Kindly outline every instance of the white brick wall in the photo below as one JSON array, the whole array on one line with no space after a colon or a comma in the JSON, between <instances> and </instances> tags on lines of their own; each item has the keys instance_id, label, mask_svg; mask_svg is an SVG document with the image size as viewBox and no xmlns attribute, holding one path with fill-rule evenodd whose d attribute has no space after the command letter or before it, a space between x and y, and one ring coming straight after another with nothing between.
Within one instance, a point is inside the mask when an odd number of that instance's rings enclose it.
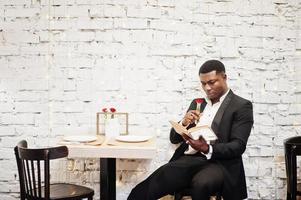
<instances>
[{"instance_id":1,"label":"white brick wall","mask_svg":"<svg viewBox=\"0 0 301 200\"><path fill-rule=\"evenodd\" d=\"M70 133L95 132L95 113L105 107L115 106L119 112L130 112L130 133L150 133L158 136L158 150L157 157L151 161L118 160L118 165L117 200L125 200L132 187L161 165L167 162L174 148L168 141L169 128L168 120L181 118L192 98L200 96L198 74L198 68L205 60L213 58L221 59L227 67L230 87L237 93L251 100L254 104L255 124L244 157L248 187L249 199L286 199L286 179L283 155L283 140L288 137L301 134L301 69L301 4L299 0L251 0L247 1L229 0L186 1L170 0L127 0L122 1L110 0L46 0L1 0L0 5L0 174L0 199L18 200L18 180L13 148L20 139L27 139L31 146L55 145L57 136ZM74 166L71 162L58 162L53 171L53 179L81 183L93 187L99 195L99 166L96 160L90 160L86 170L83 169L84 160L77 160Z\"/></svg>"}]
</instances>

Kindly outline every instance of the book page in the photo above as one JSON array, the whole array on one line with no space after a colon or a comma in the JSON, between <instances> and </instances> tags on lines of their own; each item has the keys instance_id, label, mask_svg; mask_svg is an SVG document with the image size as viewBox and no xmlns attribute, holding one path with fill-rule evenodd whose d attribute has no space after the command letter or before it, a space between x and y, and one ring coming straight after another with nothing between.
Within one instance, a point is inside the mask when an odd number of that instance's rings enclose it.
<instances>
[{"instance_id":1,"label":"book page","mask_svg":"<svg viewBox=\"0 0 301 200\"><path fill-rule=\"evenodd\" d=\"M203 136L203 138L207 141L213 141L217 139L217 137L215 133L213 131L209 126L196 126L191 128L187 130L184 126L174 121L169 121L172 126L178 134L182 135L185 134L191 138L196 140L197 138L198 140L199 136Z\"/></svg>"},{"instance_id":2,"label":"book page","mask_svg":"<svg viewBox=\"0 0 301 200\"><path fill-rule=\"evenodd\" d=\"M189 137L192 138L192 135L188 132L186 128L180 124L174 121L169 121L172 126L178 134L182 135L185 134Z\"/></svg>"},{"instance_id":3,"label":"book page","mask_svg":"<svg viewBox=\"0 0 301 200\"><path fill-rule=\"evenodd\" d=\"M213 141L217 139L217 137L215 133L213 131L209 126L198 126L194 128L197 128L192 131L194 132L191 132L191 129L188 130L191 134L194 139L198 139L200 135L201 136L207 141Z\"/></svg>"}]
</instances>

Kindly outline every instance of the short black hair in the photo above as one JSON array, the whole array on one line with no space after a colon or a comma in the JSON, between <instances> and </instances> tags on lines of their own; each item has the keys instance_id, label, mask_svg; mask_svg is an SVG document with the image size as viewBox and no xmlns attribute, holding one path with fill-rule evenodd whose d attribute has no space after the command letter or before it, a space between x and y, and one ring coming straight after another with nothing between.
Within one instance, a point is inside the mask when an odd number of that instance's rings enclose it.
<instances>
[{"instance_id":1,"label":"short black hair","mask_svg":"<svg viewBox=\"0 0 301 200\"><path fill-rule=\"evenodd\" d=\"M216 71L216 73L223 73L221 72L225 73L225 68L223 63L217 60L209 60L207 61L200 67L199 72L199 76L202 72L202 74L211 72L212 71Z\"/></svg>"}]
</instances>

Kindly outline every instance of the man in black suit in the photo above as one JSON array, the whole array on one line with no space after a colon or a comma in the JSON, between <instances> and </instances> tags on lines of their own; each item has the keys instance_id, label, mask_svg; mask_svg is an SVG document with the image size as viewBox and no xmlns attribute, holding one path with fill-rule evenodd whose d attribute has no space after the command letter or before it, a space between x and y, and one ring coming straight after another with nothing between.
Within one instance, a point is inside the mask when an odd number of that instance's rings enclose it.
<instances>
[{"instance_id":1,"label":"man in black suit","mask_svg":"<svg viewBox=\"0 0 301 200\"><path fill-rule=\"evenodd\" d=\"M128 200L153 200L158 199L168 194L172 194L187 188L191 188L191 195L193 200L208 200L211 196L218 192L222 195L224 200L239 200L247 198L247 193L244 169L242 155L246 149L247 141L253 125L253 111L251 102L236 95L227 87L227 78L224 65L220 61L214 60L209 60L200 67L199 74L202 87L206 94L206 96L201 105L200 111L196 109L196 100L193 100L188 110L180 123L188 129L197 125L206 125L210 126L218 138L213 144L201 137L195 138L190 138L186 136L181 136L172 128L170 134L170 141L175 144L181 143L169 162L158 169L154 172L145 180L136 186L129 195Z\"/></svg>"}]
</instances>

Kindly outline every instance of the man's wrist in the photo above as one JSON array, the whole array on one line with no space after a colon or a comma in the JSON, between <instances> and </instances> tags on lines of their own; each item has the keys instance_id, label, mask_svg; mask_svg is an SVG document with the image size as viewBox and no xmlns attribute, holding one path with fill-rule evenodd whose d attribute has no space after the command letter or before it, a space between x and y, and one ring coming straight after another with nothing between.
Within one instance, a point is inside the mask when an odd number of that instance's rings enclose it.
<instances>
[{"instance_id":1,"label":"man's wrist","mask_svg":"<svg viewBox=\"0 0 301 200\"><path fill-rule=\"evenodd\" d=\"M212 145L208 145L209 147L209 149L207 153L200 152L202 153L202 154L206 156L207 160L211 159L213 151Z\"/></svg>"},{"instance_id":2,"label":"man's wrist","mask_svg":"<svg viewBox=\"0 0 301 200\"><path fill-rule=\"evenodd\" d=\"M208 154L209 152L209 145L207 144L203 146L205 147L201 149L201 152L205 154Z\"/></svg>"}]
</instances>

